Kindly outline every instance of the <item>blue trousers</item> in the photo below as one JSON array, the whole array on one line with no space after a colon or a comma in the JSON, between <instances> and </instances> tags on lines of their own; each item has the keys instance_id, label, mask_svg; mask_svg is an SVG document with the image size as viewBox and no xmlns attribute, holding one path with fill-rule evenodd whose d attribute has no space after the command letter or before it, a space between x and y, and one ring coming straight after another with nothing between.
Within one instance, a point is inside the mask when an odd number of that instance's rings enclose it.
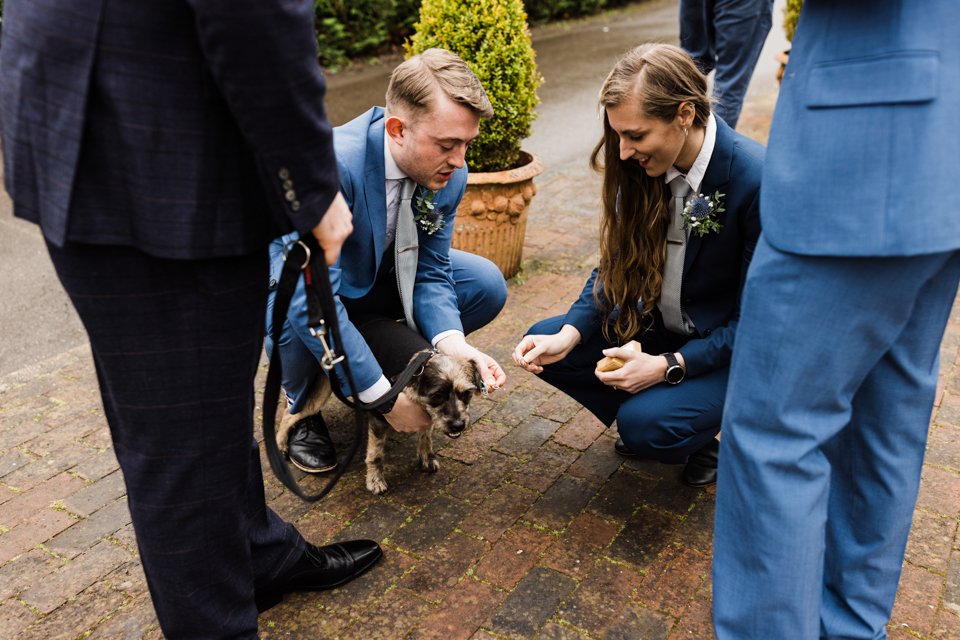
<instances>
[{"instance_id":1,"label":"blue trousers","mask_svg":"<svg viewBox=\"0 0 960 640\"><path fill-rule=\"evenodd\" d=\"M747 276L723 426L716 513L713 574L715 627L719 640L817 639L883 639L896 592L916 498L937 377L940 342L960 281L960 253L884 258L813 257L782 253L761 238Z\"/></svg>"},{"instance_id":2,"label":"blue trousers","mask_svg":"<svg viewBox=\"0 0 960 640\"><path fill-rule=\"evenodd\" d=\"M717 101L713 111L732 128L736 127L750 80L772 23L773 0L680 0L680 43L706 75L715 69L714 94Z\"/></svg>"},{"instance_id":3,"label":"blue trousers","mask_svg":"<svg viewBox=\"0 0 960 640\"><path fill-rule=\"evenodd\" d=\"M305 544L297 530L266 507L258 449L253 437L254 379L260 357L267 284L267 254L205 260L169 260L154 258L131 248L69 244L63 249L48 245L53 264L88 333L106 417L127 490L128 502L143 567L160 626L166 638L257 638L256 590L266 587L301 556Z\"/></svg>"},{"instance_id":4,"label":"blue trousers","mask_svg":"<svg viewBox=\"0 0 960 640\"><path fill-rule=\"evenodd\" d=\"M486 325L498 315L506 301L507 292L504 279L498 268L488 259L467 252L450 249L450 256L456 293L464 332L468 334ZM306 326L296 326L287 319L281 332L280 343L282 366L282 385L288 400L290 413L298 414L306 400L306 396L317 376L323 373L319 363L323 354L322 347L317 339L311 336ZM403 318L403 309L397 290L395 276L391 273L385 273L367 295L357 300L341 299L351 317L362 315L366 319L378 315L392 319ZM268 354L272 353L273 345L270 338L274 293L271 291L268 303L266 345Z\"/></svg>"},{"instance_id":5,"label":"blue trousers","mask_svg":"<svg viewBox=\"0 0 960 640\"><path fill-rule=\"evenodd\" d=\"M720 431L722 408L727 385L728 370L724 368L685 380L679 385L659 384L635 394L630 394L601 383L594 374L597 361L603 357L602 350L617 345L606 340L599 331L575 347L564 360L545 366L541 378L579 402L607 426L616 420L620 437L630 450L644 457L671 464L683 462L687 456L701 448ZM646 353L657 354L678 349L688 338L660 329L638 337ZM537 322L526 334L554 334L563 326L564 315Z\"/></svg>"}]
</instances>

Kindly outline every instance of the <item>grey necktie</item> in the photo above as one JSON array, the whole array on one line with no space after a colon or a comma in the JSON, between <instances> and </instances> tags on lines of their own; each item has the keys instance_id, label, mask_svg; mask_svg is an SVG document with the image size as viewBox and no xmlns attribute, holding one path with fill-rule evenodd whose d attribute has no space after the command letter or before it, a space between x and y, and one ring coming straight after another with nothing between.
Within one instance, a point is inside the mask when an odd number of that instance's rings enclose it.
<instances>
[{"instance_id":1,"label":"grey necktie","mask_svg":"<svg viewBox=\"0 0 960 640\"><path fill-rule=\"evenodd\" d=\"M692 326L681 309L682 280L687 234L683 228L682 215L686 196L690 193L691 189L684 176L677 176L669 184L671 192L670 220L667 233L667 252L660 297L658 304L666 329L683 335L692 333Z\"/></svg>"},{"instance_id":2,"label":"grey necktie","mask_svg":"<svg viewBox=\"0 0 960 640\"><path fill-rule=\"evenodd\" d=\"M395 255L395 265L398 287L407 326L417 331L413 316L413 294L418 262L418 240L417 227L413 215L411 200L417 184L412 179L405 179L401 188L396 224Z\"/></svg>"},{"instance_id":3,"label":"grey necktie","mask_svg":"<svg viewBox=\"0 0 960 640\"><path fill-rule=\"evenodd\" d=\"M399 179L388 179L386 182L386 194L387 210L386 223L387 227L386 244L388 246L394 241L396 234L397 222L397 218L403 186L407 179L401 178Z\"/></svg>"}]
</instances>

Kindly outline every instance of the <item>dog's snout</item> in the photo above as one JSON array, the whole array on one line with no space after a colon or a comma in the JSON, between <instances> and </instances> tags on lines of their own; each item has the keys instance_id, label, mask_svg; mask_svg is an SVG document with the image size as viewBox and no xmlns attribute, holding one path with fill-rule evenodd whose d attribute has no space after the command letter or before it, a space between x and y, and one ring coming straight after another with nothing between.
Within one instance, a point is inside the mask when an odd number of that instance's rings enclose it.
<instances>
[{"instance_id":1,"label":"dog's snout","mask_svg":"<svg viewBox=\"0 0 960 640\"><path fill-rule=\"evenodd\" d=\"M458 433L464 430L466 425L464 420L456 420L450 423L450 430Z\"/></svg>"}]
</instances>

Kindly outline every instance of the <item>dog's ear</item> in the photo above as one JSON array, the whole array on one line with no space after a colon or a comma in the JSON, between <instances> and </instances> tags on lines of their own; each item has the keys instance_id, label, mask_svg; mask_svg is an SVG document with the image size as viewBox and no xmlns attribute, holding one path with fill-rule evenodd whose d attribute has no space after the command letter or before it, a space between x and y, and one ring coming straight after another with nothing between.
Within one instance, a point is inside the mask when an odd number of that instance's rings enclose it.
<instances>
[{"instance_id":1,"label":"dog's ear","mask_svg":"<svg viewBox=\"0 0 960 640\"><path fill-rule=\"evenodd\" d=\"M469 359L465 364L465 369L474 386L475 386L478 393L484 389L484 383L480 374L480 370L475 361Z\"/></svg>"}]
</instances>

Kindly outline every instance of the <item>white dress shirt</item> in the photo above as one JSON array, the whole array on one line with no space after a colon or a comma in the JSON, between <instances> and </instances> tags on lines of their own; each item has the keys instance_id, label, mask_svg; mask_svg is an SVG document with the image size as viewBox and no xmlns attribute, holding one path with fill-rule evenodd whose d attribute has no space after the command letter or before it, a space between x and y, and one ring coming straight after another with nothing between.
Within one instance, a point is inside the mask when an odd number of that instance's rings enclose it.
<instances>
[{"instance_id":1,"label":"white dress shirt","mask_svg":"<svg viewBox=\"0 0 960 640\"><path fill-rule=\"evenodd\" d=\"M385 200L386 212L386 246L390 248L395 238L400 199L401 188L404 181L408 176L400 169L392 155L389 142L385 132L384 137ZM389 380L381 374L381 378L370 387L359 392L358 396L361 402L370 402L379 398L387 392L391 386ZM435 347L443 339L451 335L463 335L462 331L451 329L439 333L431 339L431 344Z\"/></svg>"}]
</instances>

